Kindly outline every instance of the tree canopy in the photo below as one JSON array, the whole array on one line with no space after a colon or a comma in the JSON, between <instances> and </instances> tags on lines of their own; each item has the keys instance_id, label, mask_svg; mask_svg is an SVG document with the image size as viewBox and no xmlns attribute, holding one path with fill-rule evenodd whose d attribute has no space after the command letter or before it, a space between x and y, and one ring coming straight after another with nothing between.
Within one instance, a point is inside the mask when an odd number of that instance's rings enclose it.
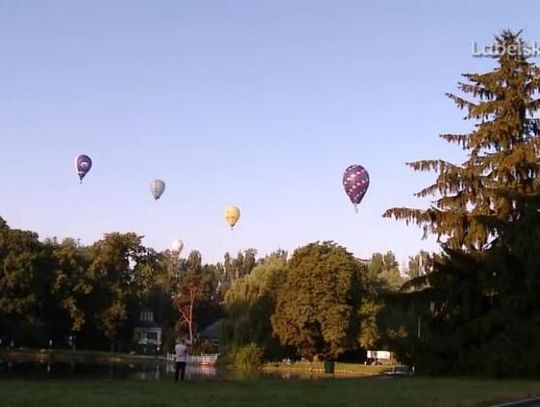
<instances>
[{"instance_id":1,"label":"tree canopy","mask_svg":"<svg viewBox=\"0 0 540 407\"><path fill-rule=\"evenodd\" d=\"M272 325L275 333L283 345L295 347L301 355L307 358L335 358L356 347L359 325L357 310L360 304L361 294L360 265L358 261L342 247L331 242L309 244L296 250L290 259L286 280L278 294L276 309L272 319Z\"/></svg>"}]
</instances>

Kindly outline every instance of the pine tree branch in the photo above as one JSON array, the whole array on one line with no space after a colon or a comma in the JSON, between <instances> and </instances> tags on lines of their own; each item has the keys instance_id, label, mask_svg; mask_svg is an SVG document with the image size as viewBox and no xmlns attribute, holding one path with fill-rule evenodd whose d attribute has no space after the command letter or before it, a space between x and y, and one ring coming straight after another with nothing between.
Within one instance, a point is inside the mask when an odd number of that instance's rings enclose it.
<instances>
[{"instance_id":1,"label":"pine tree branch","mask_svg":"<svg viewBox=\"0 0 540 407\"><path fill-rule=\"evenodd\" d=\"M422 289L425 289L429 287L429 280L428 275L420 275L405 282L401 287L399 291L403 293L415 291L416 292Z\"/></svg>"},{"instance_id":2,"label":"pine tree branch","mask_svg":"<svg viewBox=\"0 0 540 407\"><path fill-rule=\"evenodd\" d=\"M450 93L446 93L446 96L453 100L458 107L462 110L465 108L467 108L469 112L472 109L477 106L477 105L472 102L471 102L456 95Z\"/></svg>"},{"instance_id":3,"label":"pine tree branch","mask_svg":"<svg viewBox=\"0 0 540 407\"><path fill-rule=\"evenodd\" d=\"M418 192L414 194L414 196L420 198L424 198L428 196L433 196L445 189L443 187L442 189L440 184L437 183L425 188Z\"/></svg>"},{"instance_id":4,"label":"pine tree branch","mask_svg":"<svg viewBox=\"0 0 540 407\"><path fill-rule=\"evenodd\" d=\"M536 66L530 66L530 72L528 78L528 80L525 86L525 92L528 94L533 94L536 92L540 91L540 68Z\"/></svg>"},{"instance_id":5,"label":"pine tree branch","mask_svg":"<svg viewBox=\"0 0 540 407\"><path fill-rule=\"evenodd\" d=\"M527 133L527 137L529 138L540 135L540 119L532 118L526 120L526 127L525 132Z\"/></svg>"},{"instance_id":6,"label":"pine tree branch","mask_svg":"<svg viewBox=\"0 0 540 407\"><path fill-rule=\"evenodd\" d=\"M539 110L540 110L540 99L536 99L531 101L527 104L526 108L529 114L533 114ZM540 90L536 90L539 91L540 91Z\"/></svg>"},{"instance_id":7,"label":"pine tree branch","mask_svg":"<svg viewBox=\"0 0 540 407\"><path fill-rule=\"evenodd\" d=\"M433 218L430 213L426 210L406 208L405 206L400 208L393 208L386 210L382 217L389 218L391 217L397 220L404 220L407 225L414 223L417 225L420 225L431 222Z\"/></svg>"},{"instance_id":8,"label":"pine tree branch","mask_svg":"<svg viewBox=\"0 0 540 407\"><path fill-rule=\"evenodd\" d=\"M447 161L441 160L420 160L422 161L410 162L405 164L410 167L415 171L431 171L442 172L450 170L455 170L459 169L459 167Z\"/></svg>"},{"instance_id":9,"label":"pine tree branch","mask_svg":"<svg viewBox=\"0 0 540 407\"><path fill-rule=\"evenodd\" d=\"M450 143L460 144L463 148L464 149L468 149L470 144L469 143L470 135L468 134L442 134L438 136Z\"/></svg>"},{"instance_id":10,"label":"pine tree branch","mask_svg":"<svg viewBox=\"0 0 540 407\"><path fill-rule=\"evenodd\" d=\"M489 72L480 74L472 74L468 73L461 75L466 79L476 85L478 89L482 89L486 98L483 100L488 100L499 97L501 96L504 89L500 84L499 80L500 76L500 72L497 70ZM476 94L475 95L473 90L474 97L480 96L480 93ZM486 97L490 94L490 97Z\"/></svg>"},{"instance_id":11,"label":"pine tree branch","mask_svg":"<svg viewBox=\"0 0 540 407\"><path fill-rule=\"evenodd\" d=\"M439 175L435 184L429 186L414 194L415 197L422 198L429 196L433 196L437 194L445 195L448 194L454 194L462 191L466 191L470 194L477 192L480 186L479 180L475 180L472 184L470 178L464 175L456 172L453 173L446 173Z\"/></svg>"},{"instance_id":12,"label":"pine tree branch","mask_svg":"<svg viewBox=\"0 0 540 407\"><path fill-rule=\"evenodd\" d=\"M439 199L436 203L437 208L442 209L440 210L455 208L464 208L469 201L469 200L463 191L459 191L456 195L448 195L443 197Z\"/></svg>"},{"instance_id":13,"label":"pine tree branch","mask_svg":"<svg viewBox=\"0 0 540 407\"><path fill-rule=\"evenodd\" d=\"M491 100L494 96L493 92L487 89L483 86L471 84L464 83L460 82L458 85L459 89L465 93L469 93L476 97L480 98L480 100Z\"/></svg>"},{"instance_id":14,"label":"pine tree branch","mask_svg":"<svg viewBox=\"0 0 540 407\"><path fill-rule=\"evenodd\" d=\"M498 100L490 100L492 101L487 101L480 104L476 105L469 110L467 117L467 119L474 119L481 120L484 122L493 119L496 114L498 113L501 108L502 103Z\"/></svg>"}]
</instances>

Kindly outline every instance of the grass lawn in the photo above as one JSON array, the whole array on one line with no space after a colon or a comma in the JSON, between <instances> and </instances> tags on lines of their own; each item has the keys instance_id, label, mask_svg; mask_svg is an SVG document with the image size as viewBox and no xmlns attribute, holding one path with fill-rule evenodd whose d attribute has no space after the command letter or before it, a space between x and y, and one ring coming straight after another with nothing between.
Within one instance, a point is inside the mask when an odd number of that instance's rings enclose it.
<instances>
[{"instance_id":1,"label":"grass lawn","mask_svg":"<svg viewBox=\"0 0 540 407\"><path fill-rule=\"evenodd\" d=\"M165 381L149 382L125 381L41 381L7 380L0 381L0 406L67 406L71 407L98 406L187 406L191 407L208 406L273 406L433 406L465 406L490 405L499 402L540 394L540 381L503 381L474 379L432 378L393 378L350 379L287 380L203 381L186 382L177 384Z\"/></svg>"},{"instance_id":2,"label":"grass lawn","mask_svg":"<svg viewBox=\"0 0 540 407\"><path fill-rule=\"evenodd\" d=\"M335 362L335 370L336 374L345 374L357 376L371 376L383 374L383 373L392 369L392 366L382 366L380 365L374 366L357 363L349 363ZM288 364L280 362L274 363L270 362L263 365L263 370L270 371L288 371L293 372L297 371L304 372L324 372L324 366L323 362L292 362Z\"/></svg>"}]
</instances>

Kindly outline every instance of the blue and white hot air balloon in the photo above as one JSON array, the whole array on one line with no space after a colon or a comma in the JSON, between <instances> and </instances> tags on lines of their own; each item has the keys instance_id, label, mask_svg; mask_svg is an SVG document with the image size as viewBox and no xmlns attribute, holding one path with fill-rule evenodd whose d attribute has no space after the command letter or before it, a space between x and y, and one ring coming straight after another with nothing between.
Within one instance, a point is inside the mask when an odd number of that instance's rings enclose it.
<instances>
[{"instance_id":1,"label":"blue and white hot air balloon","mask_svg":"<svg viewBox=\"0 0 540 407\"><path fill-rule=\"evenodd\" d=\"M83 154L76 157L75 162L75 167L77 172L80 179L80 183L82 184L82 181L85 176L90 170L92 166L92 161L89 156Z\"/></svg>"}]
</instances>

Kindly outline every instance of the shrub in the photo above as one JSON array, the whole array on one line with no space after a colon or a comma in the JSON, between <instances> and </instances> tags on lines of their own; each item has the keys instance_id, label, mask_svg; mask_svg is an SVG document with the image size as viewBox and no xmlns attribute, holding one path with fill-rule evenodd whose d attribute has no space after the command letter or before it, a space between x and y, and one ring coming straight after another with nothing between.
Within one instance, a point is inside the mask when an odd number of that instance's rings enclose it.
<instances>
[{"instance_id":1,"label":"shrub","mask_svg":"<svg viewBox=\"0 0 540 407\"><path fill-rule=\"evenodd\" d=\"M218 366L230 368L241 371L248 371L257 369L262 366L264 350L253 343L242 346L224 349L220 355L217 364Z\"/></svg>"},{"instance_id":2,"label":"shrub","mask_svg":"<svg viewBox=\"0 0 540 407\"><path fill-rule=\"evenodd\" d=\"M234 368L238 370L247 371L256 369L262 366L263 360L263 355L264 351L255 344L251 343L237 349L234 355Z\"/></svg>"}]
</instances>

